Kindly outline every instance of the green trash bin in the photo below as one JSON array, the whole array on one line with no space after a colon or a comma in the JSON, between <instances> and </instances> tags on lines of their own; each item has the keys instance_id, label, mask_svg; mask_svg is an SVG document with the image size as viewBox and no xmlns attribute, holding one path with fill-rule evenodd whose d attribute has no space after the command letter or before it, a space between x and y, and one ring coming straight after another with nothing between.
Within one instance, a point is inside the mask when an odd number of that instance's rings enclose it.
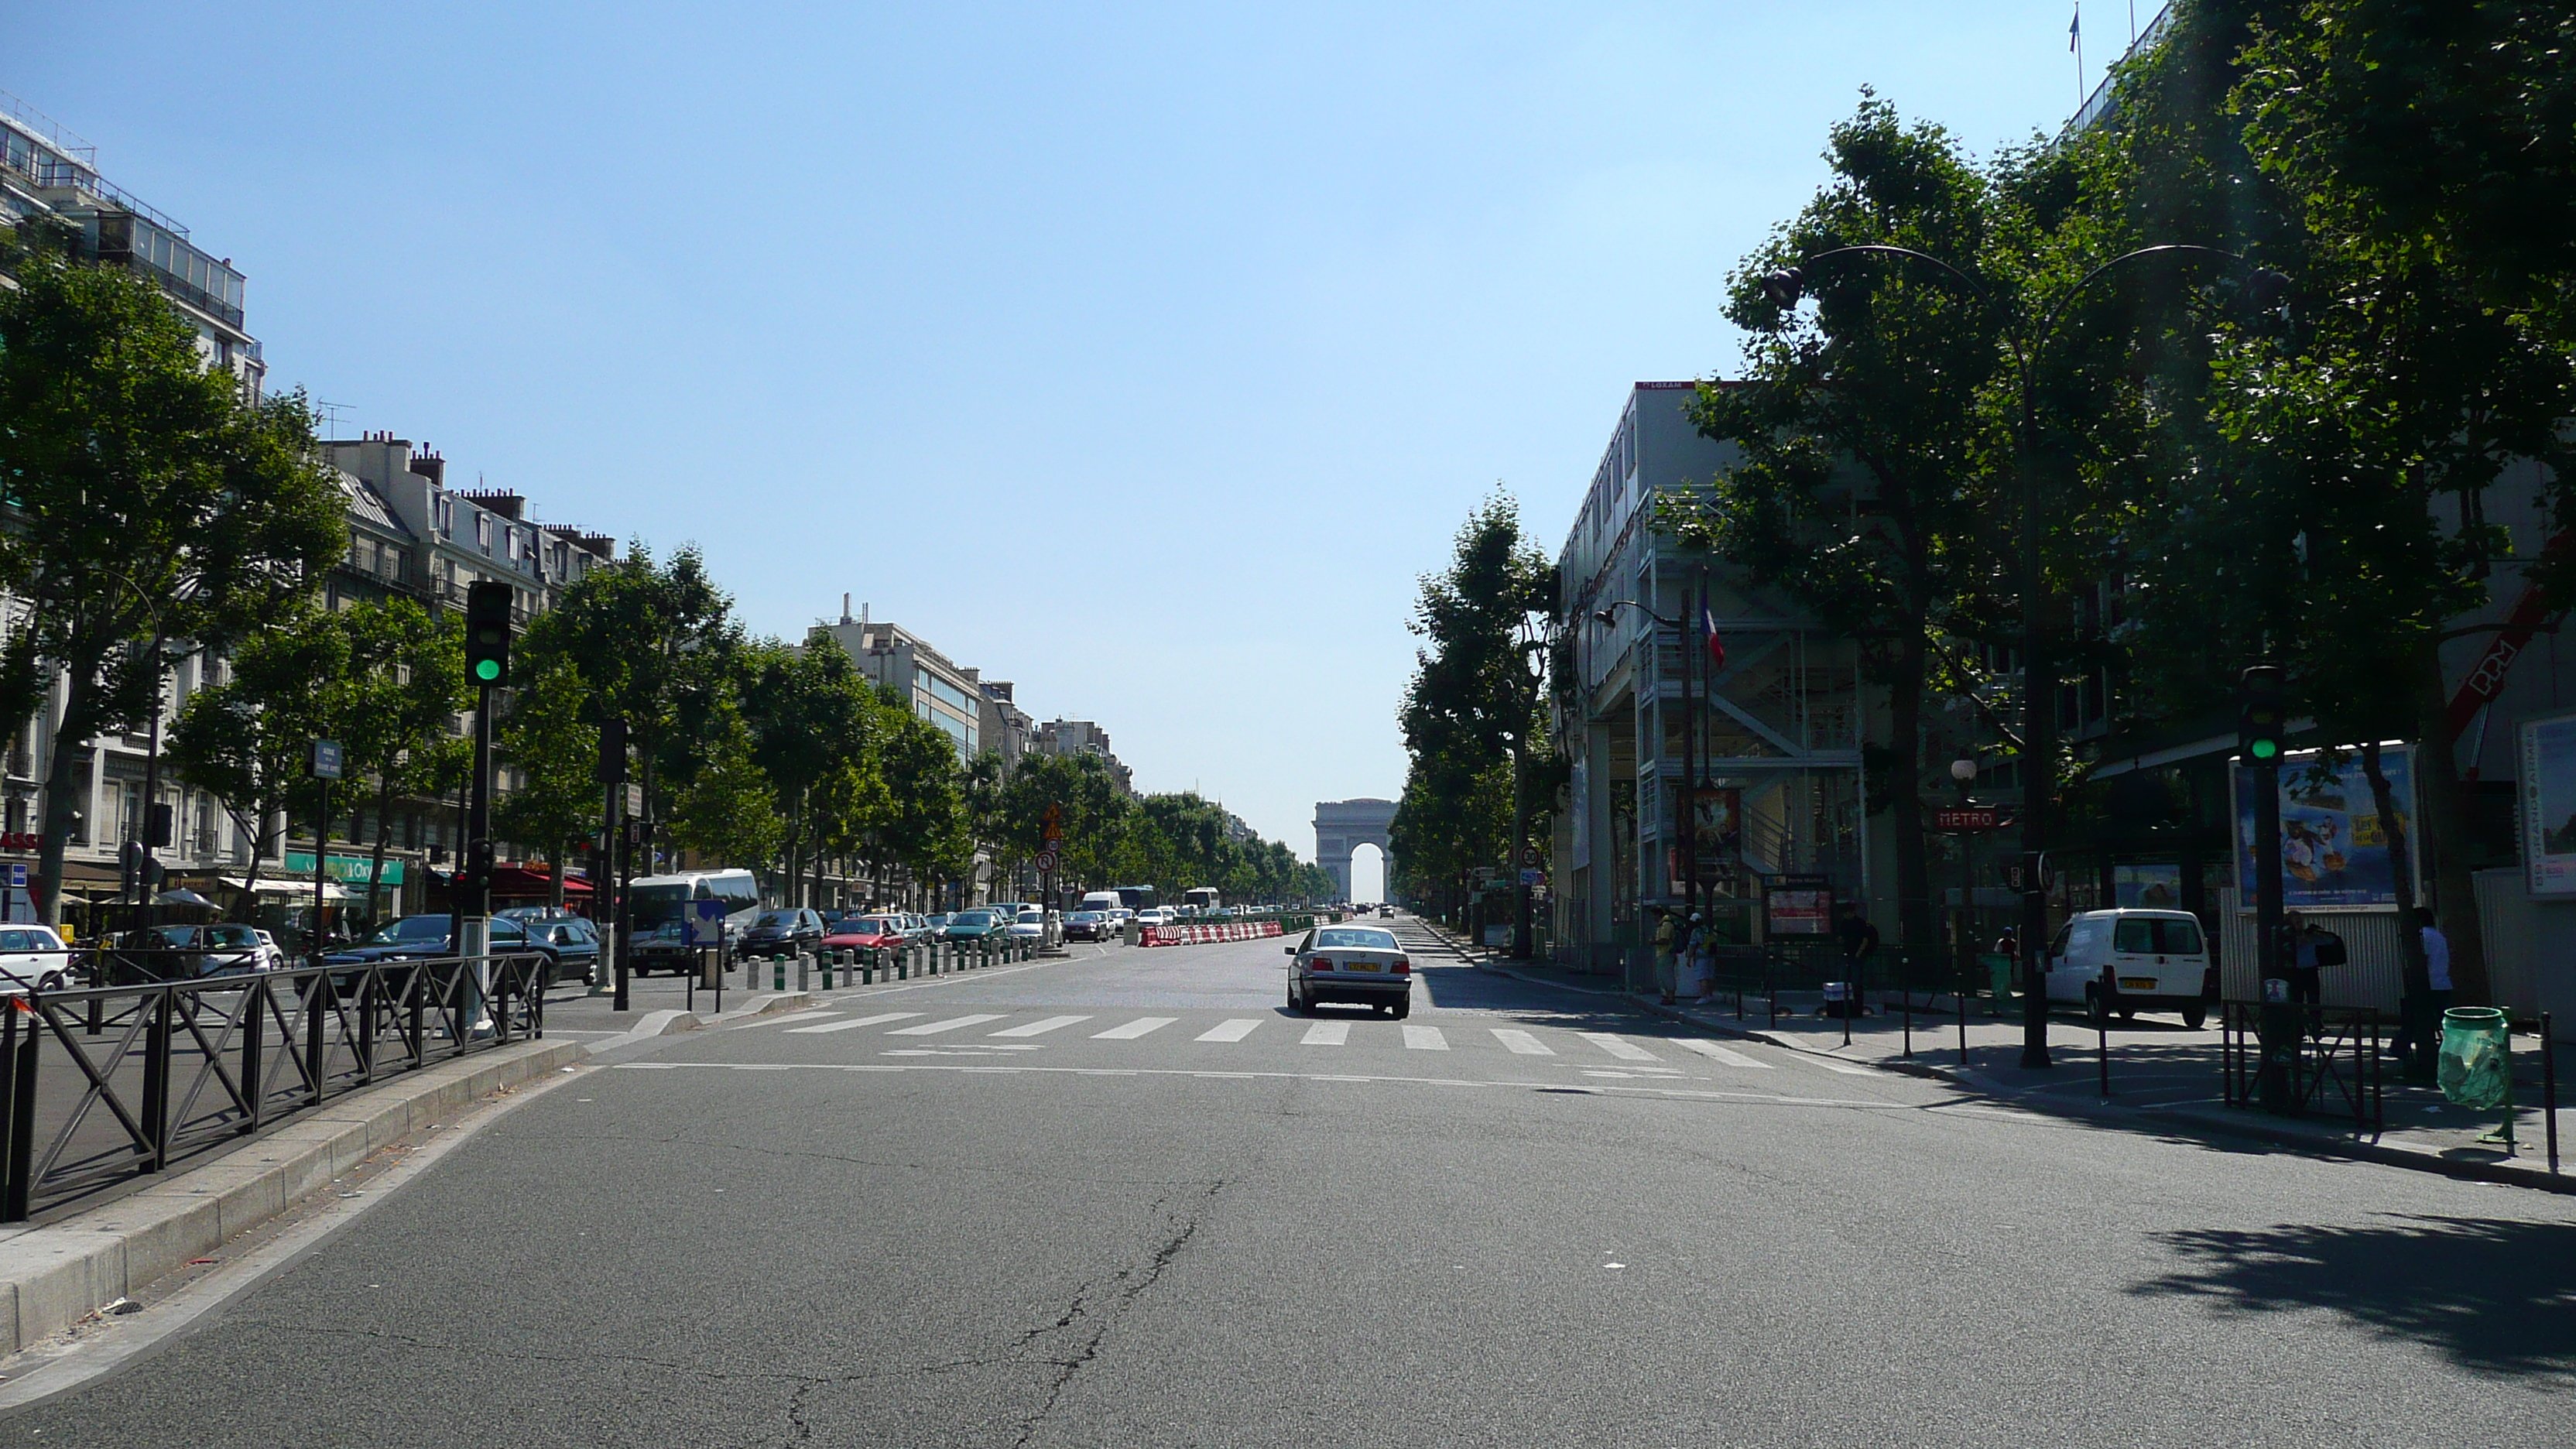
<instances>
[{"instance_id":1,"label":"green trash bin","mask_svg":"<svg viewBox=\"0 0 2576 1449\"><path fill-rule=\"evenodd\" d=\"M2473 1110L2491 1110L2507 1105L2510 1097L2510 1051L2509 1022L2505 1012L2493 1007L2456 1007L2445 1010L2439 1053L2438 1076L2440 1089L2448 1101Z\"/></svg>"},{"instance_id":2,"label":"green trash bin","mask_svg":"<svg viewBox=\"0 0 2576 1449\"><path fill-rule=\"evenodd\" d=\"M2012 998L2013 958L2001 953L1981 953L1978 959L1987 971L1990 997L1995 1012L2000 1015Z\"/></svg>"}]
</instances>

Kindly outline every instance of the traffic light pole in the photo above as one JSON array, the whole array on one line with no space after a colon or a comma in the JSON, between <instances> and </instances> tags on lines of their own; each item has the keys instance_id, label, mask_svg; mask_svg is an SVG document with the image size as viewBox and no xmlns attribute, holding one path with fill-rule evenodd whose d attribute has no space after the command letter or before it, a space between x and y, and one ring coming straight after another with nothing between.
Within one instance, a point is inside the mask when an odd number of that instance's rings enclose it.
<instances>
[{"instance_id":1,"label":"traffic light pole","mask_svg":"<svg viewBox=\"0 0 2576 1449\"><path fill-rule=\"evenodd\" d=\"M2252 776L2256 889L2256 961L2260 982L2257 1031L2260 1053L2255 1084L2256 1098L2269 1113L2296 1111L2295 1067L2302 1047L2303 1023L2299 1005L2293 1001L2283 937L2284 911L2279 771L2284 750L2287 719L2285 674L2278 665L2258 664L2244 670L2239 680L2239 759Z\"/></svg>"},{"instance_id":2,"label":"traffic light pole","mask_svg":"<svg viewBox=\"0 0 2576 1449\"><path fill-rule=\"evenodd\" d=\"M468 1014L468 1027L480 1022L489 991L489 922L492 866L495 856L490 834L492 687L477 688L473 762L468 822L470 874L459 953L476 960L475 979L477 994Z\"/></svg>"}]
</instances>

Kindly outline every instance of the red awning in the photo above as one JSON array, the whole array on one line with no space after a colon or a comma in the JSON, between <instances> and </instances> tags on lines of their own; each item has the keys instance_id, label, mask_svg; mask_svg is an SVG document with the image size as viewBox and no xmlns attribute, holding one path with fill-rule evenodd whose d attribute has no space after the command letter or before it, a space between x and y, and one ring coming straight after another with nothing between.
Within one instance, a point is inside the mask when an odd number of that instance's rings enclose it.
<instances>
[{"instance_id":1,"label":"red awning","mask_svg":"<svg viewBox=\"0 0 2576 1449\"><path fill-rule=\"evenodd\" d=\"M504 865L495 866L491 890L495 897L524 900L550 899L553 892L552 874L542 866ZM568 872L563 883L566 900L589 897L595 893L592 885L580 876Z\"/></svg>"}]
</instances>

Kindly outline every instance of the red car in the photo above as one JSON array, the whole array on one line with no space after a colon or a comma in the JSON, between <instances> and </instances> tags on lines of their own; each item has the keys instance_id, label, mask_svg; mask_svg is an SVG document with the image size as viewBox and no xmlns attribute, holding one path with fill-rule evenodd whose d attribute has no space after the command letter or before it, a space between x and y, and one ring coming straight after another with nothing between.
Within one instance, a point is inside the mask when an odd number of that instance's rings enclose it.
<instances>
[{"instance_id":1,"label":"red car","mask_svg":"<svg viewBox=\"0 0 2576 1449\"><path fill-rule=\"evenodd\" d=\"M904 945L901 918L888 915L847 917L834 925L820 943L821 948L828 951L891 948Z\"/></svg>"}]
</instances>

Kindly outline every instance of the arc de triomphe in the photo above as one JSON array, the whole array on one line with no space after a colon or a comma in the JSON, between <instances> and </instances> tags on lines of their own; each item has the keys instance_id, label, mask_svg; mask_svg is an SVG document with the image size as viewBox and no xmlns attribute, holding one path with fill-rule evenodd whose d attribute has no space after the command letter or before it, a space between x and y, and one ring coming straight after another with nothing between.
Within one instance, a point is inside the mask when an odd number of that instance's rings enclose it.
<instances>
[{"instance_id":1,"label":"arc de triomphe","mask_svg":"<svg viewBox=\"0 0 2576 1449\"><path fill-rule=\"evenodd\" d=\"M1385 860L1386 895L1393 895L1394 864L1389 835L1397 804L1383 799L1362 798L1336 802L1317 802L1315 816L1316 862L1334 877L1342 900L1350 900L1352 850L1363 842L1377 846Z\"/></svg>"}]
</instances>

